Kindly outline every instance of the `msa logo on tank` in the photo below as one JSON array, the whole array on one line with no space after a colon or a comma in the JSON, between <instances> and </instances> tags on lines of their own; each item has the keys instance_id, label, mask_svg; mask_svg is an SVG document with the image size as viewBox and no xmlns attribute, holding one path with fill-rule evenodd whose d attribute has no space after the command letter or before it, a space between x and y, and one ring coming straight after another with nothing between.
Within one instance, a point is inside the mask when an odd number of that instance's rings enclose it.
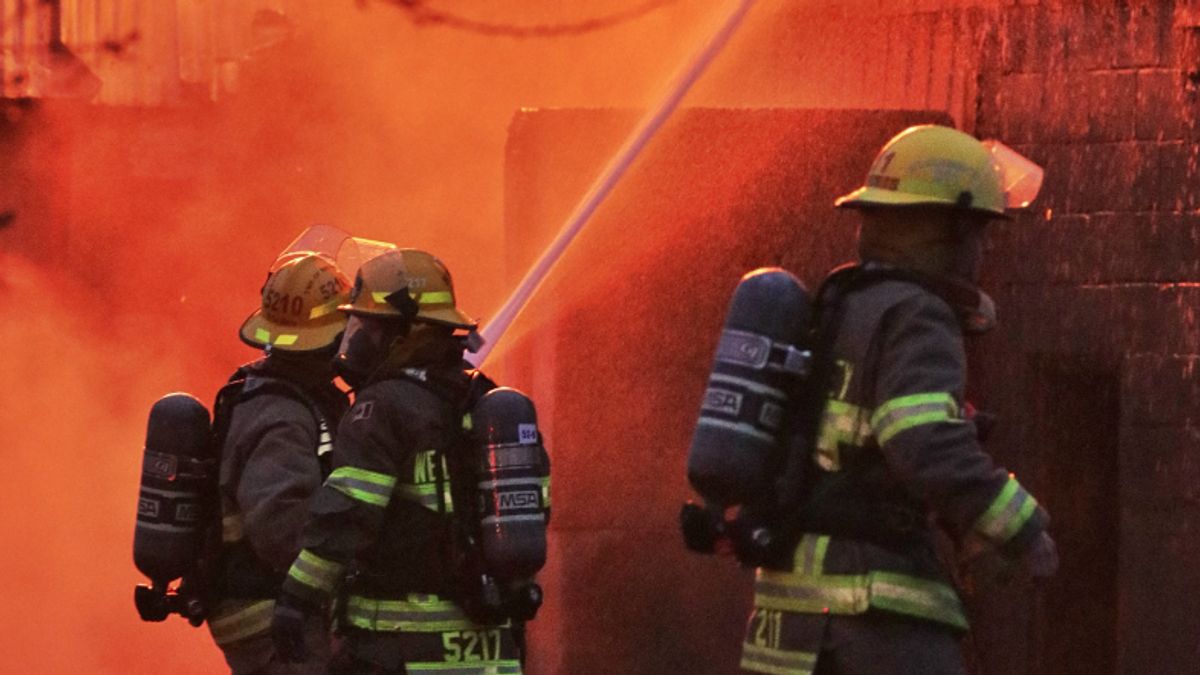
<instances>
[{"instance_id":1,"label":"msa logo on tank","mask_svg":"<svg viewBox=\"0 0 1200 675\"><path fill-rule=\"evenodd\" d=\"M531 578L544 564L546 552L546 511L548 506L543 489L543 479L548 479L549 469L532 401L515 389L501 387L489 391L473 406L471 440L478 454L475 460L476 508L481 549L487 569L501 581Z\"/></svg>"}]
</instances>

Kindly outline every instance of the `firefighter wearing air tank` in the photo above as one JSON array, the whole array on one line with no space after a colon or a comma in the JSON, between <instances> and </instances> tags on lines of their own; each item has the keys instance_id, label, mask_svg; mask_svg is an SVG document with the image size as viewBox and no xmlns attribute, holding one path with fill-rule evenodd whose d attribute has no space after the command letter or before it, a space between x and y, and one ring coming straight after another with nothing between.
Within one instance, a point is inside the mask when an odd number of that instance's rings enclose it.
<instances>
[{"instance_id":1,"label":"firefighter wearing air tank","mask_svg":"<svg viewBox=\"0 0 1200 675\"><path fill-rule=\"evenodd\" d=\"M303 618L324 612L336 595L344 597L340 620L345 641L330 670L341 673L393 673L435 671L451 673L519 673L521 669L512 623L533 617L541 596L531 577L544 564L546 507L543 483L547 468L531 402L513 389L497 388L463 361L464 349L475 336L476 323L457 308L449 271L428 252L401 248L372 259L360 268L349 303L342 308L350 317L337 362L340 374L356 388L355 405L340 423L335 468L314 501L303 544L283 586L272 628L281 654L300 661L307 657L297 631Z\"/></svg>"},{"instance_id":2,"label":"firefighter wearing air tank","mask_svg":"<svg viewBox=\"0 0 1200 675\"><path fill-rule=\"evenodd\" d=\"M742 650L742 668L760 673L964 673L959 637L969 624L950 572L935 553L933 526L945 529L964 558L988 552L1021 564L1032 577L1050 576L1058 566L1055 545L1046 532L1048 517L1029 492L981 449L976 423L965 401L964 335L988 329L995 318L992 302L976 285L986 223L1033 199L1041 171L1007 148L938 125L909 128L888 142L871 165L865 186L837 200L837 206L860 212L859 263L834 271L812 298L782 269L748 276L735 299L710 384L710 394L689 457L689 477L710 508L685 507L683 522L689 547L710 551L719 535L729 535L741 560L757 566L754 604ZM729 390L759 410L793 410L788 420L764 414L736 420L719 404ZM756 319L738 315L767 296L753 294L768 278L783 306ZM757 350L731 348L763 340L761 367L745 357ZM722 523L719 513L733 504L742 506L738 518ZM774 314L780 312L797 317L791 326ZM1036 179L1017 168L1030 166Z\"/></svg>"},{"instance_id":3,"label":"firefighter wearing air tank","mask_svg":"<svg viewBox=\"0 0 1200 675\"><path fill-rule=\"evenodd\" d=\"M207 623L214 640L220 646L233 673L323 673L329 657L328 622L314 616L304 627L303 638L315 657L303 667L276 660L269 630L275 599L286 572L300 549L299 539L310 499L326 477L336 423L348 407L347 396L333 384L332 360L346 321L336 307L348 299L350 284L331 259L313 252L288 252L274 264L262 292L262 305L242 325L239 337L248 344L265 350L266 357L241 367L218 396L214 414L214 434L225 437L220 455L219 486L222 549L216 594L220 599Z\"/></svg>"}]
</instances>

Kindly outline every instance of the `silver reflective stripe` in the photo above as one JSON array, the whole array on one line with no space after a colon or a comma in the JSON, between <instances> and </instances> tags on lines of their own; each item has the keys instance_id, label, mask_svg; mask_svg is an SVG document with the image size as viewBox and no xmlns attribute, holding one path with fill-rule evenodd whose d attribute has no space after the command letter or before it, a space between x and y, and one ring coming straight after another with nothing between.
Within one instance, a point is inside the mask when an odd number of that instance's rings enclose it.
<instances>
[{"instance_id":1,"label":"silver reflective stripe","mask_svg":"<svg viewBox=\"0 0 1200 675\"><path fill-rule=\"evenodd\" d=\"M143 486L139 489L144 493L170 498L198 498L199 494L195 491L179 491L165 490Z\"/></svg>"},{"instance_id":2,"label":"silver reflective stripe","mask_svg":"<svg viewBox=\"0 0 1200 675\"><path fill-rule=\"evenodd\" d=\"M817 654L809 652L776 649L744 641L740 667L755 672L766 673L770 675L809 675L815 667L817 660Z\"/></svg>"},{"instance_id":3,"label":"silver reflective stripe","mask_svg":"<svg viewBox=\"0 0 1200 675\"><path fill-rule=\"evenodd\" d=\"M236 603L220 608L217 616L209 619L209 628L214 640L220 647L268 632L271 625L274 608L274 600L263 600L249 603Z\"/></svg>"},{"instance_id":4,"label":"silver reflective stripe","mask_svg":"<svg viewBox=\"0 0 1200 675\"><path fill-rule=\"evenodd\" d=\"M376 631L440 632L451 630L469 630L479 627L468 619L460 608L453 603L434 596L409 595L407 600L376 600L359 596L351 596L347 604L346 617L351 624L364 629Z\"/></svg>"},{"instance_id":5,"label":"silver reflective stripe","mask_svg":"<svg viewBox=\"0 0 1200 675\"><path fill-rule=\"evenodd\" d=\"M487 480L478 482L478 487L482 489L488 489L496 487L519 486L526 486L534 488L540 488L541 481L540 477L533 477Z\"/></svg>"},{"instance_id":6,"label":"silver reflective stripe","mask_svg":"<svg viewBox=\"0 0 1200 675\"><path fill-rule=\"evenodd\" d=\"M1037 502L1019 483L1011 474L1004 487L985 512L979 518L973 527L994 540L1004 542L1016 535L1037 509Z\"/></svg>"},{"instance_id":7,"label":"silver reflective stripe","mask_svg":"<svg viewBox=\"0 0 1200 675\"><path fill-rule=\"evenodd\" d=\"M396 491L406 501L415 502L428 509L436 512L439 508L436 482L416 485L408 484L401 484L397 486ZM443 499L447 512L453 512L453 502L449 482L444 482Z\"/></svg>"},{"instance_id":8,"label":"silver reflective stripe","mask_svg":"<svg viewBox=\"0 0 1200 675\"><path fill-rule=\"evenodd\" d=\"M494 467L501 468L515 466L540 465L541 461L541 446L524 444L501 444L488 446L488 452L481 464L484 469Z\"/></svg>"},{"instance_id":9,"label":"silver reflective stripe","mask_svg":"<svg viewBox=\"0 0 1200 675\"><path fill-rule=\"evenodd\" d=\"M858 575L815 576L808 579L798 579L786 582L774 582L760 578L756 584L755 605L761 608L802 613L860 614L870 608L870 595L867 577Z\"/></svg>"},{"instance_id":10,"label":"silver reflective stripe","mask_svg":"<svg viewBox=\"0 0 1200 675\"><path fill-rule=\"evenodd\" d=\"M533 521L540 522L544 521L544 513L536 514L514 515L500 516L487 516L481 519L481 523L487 525L508 522L531 522Z\"/></svg>"},{"instance_id":11,"label":"silver reflective stripe","mask_svg":"<svg viewBox=\"0 0 1200 675\"><path fill-rule=\"evenodd\" d=\"M411 662L405 663L406 672L435 672L450 675L520 675L522 671L518 661L512 660L496 660L498 661L462 662Z\"/></svg>"},{"instance_id":12,"label":"silver reflective stripe","mask_svg":"<svg viewBox=\"0 0 1200 675\"><path fill-rule=\"evenodd\" d=\"M737 423L729 422L724 420L711 418L706 416L701 416L698 420L698 425L715 427L723 429L762 440L769 443L773 443L777 440L774 435L759 430L752 425L744 423Z\"/></svg>"},{"instance_id":13,"label":"silver reflective stripe","mask_svg":"<svg viewBox=\"0 0 1200 675\"><path fill-rule=\"evenodd\" d=\"M136 527L154 531L170 532L183 533L196 531L197 526L193 525L189 526L183 526L160 523L150 523L139 520L136 524Z\"/></svg>"},{"instance_id":14,"label":"silver reflective stripe","mask_svg":"<svg viewBox=\"0 0 1200 675\"><path fill-rule=\"evenodd\" d=\"M333 440L327 424L321 420L320 427L319 440L317 448L317 455L320 457L332 451L333 447Z\"/></svg>"},{"instance_id":15,"label":"silver reflective stripe","mask_svg":"<svg viewBox=\"0 0 1200 675\"><path fill-rule=\"evenodd\" d=\"M786 400L787 396L785 392L779 389L765 385L755 381L740 377L728 375L720 373L711 373L709 380L711 382L720 382L735 385L756 393L772 397L781 400Z\"/></svg>"}]
</instances>

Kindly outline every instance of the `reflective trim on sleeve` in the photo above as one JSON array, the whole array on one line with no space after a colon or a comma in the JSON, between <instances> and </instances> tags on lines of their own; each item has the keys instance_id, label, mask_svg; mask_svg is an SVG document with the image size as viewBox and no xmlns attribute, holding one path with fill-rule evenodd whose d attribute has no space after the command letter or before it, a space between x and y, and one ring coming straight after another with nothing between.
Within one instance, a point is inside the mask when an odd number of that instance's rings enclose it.
<instances>
[{"instance_id":1,"label":"reflective trim on sleeve","mask_svg":"<svg viewBox=\"0 0 1200 675\"><path fill-rule=\"evenodd\" d=\"M237 602L223 605L214 616L208 619L209 629L215 643L219 646L223 646L268 632L273 618L275 600L260 600L247 603Z\"/></svg>"},{"instance_id":2,"label":"reflective trim on sleeve","mask_svg":"<svg viewBox=\"0 0 1200 675\"><path fill-rule=\"evenodd\" d=\"M379 507L386 507L390 501L392 493L396 483L396 477L385 474L347 466L343 466L334 470L325 481L325 486L330 487L353 499Z\"/></svg>"},{"instance_id":3,"label":"reflective trim on sleeve","mask_svg":"<svg viewBox=\"0 0 1200 675\"><path fill-rule=\"evenodd\" d=\"M1010 475L1004 487L986 510L974 523L973 528L994 541L1005 542L1015 536L1036 511L1038 504L1034 497L1021 486L1014 476Z\"/></svg>"},{"instance_id":4,"label":"reflective trim on sleeve","mask_svg":"<svg viewBox=\"0 0 1200 675\"><path fill-rule=\"evenodd\" d=\"M240 541L244 536L244 522L242 513L236 513L227 515L222 518L222 543L234 543Z\"/></svg>"},{"instance_id":5,"label":"reflective trim on sleeve","mask_svg":"<svg viewBox=\"0 0 1200 675\"><path fill-rule=\"evenodd\" d=\"M550 508L551 503L550 499L551 491L551 480L550 476L545 476L540 479L541 485L541 490L543 502L542 507L545 508Z\"/></svg>"},{"instance_id":6,"label":"reflective trim on sleeve","mask_svg":"<svg viewBox=\"0 0 1200 675\"><path fill-rule=\"evenodd\" d=\"M406 631L411 632L435 632L477 629L481 627L469 619L457 604L434 595L409 594L405 600L380 600L353 595L348 598L345 614L348 622L359 628L380 632Z\"/></svg>"},{"instance_id":7,"label":"reflective trim on sleeve","mask_svg":"<svg viewBox=\"0 0 1200 675\"><path fill-rule=\"evenodd\" d=\"M740 666L744 670L772 675L811 675L816 665L817 659L817 654L813 652L787 650L757 645L744 641Z\"/></svg>"},{"instance_id":8,"label":"reflective trim on sleeve","mask_svg":"<svg viewBox=\"0 0 1200 675\"><path fill-rule=\"evenodd\" d=\"M878 442L883 445L902 431L922 425L946 422L960 424L964 422L959 415L959 407L952 396L945 392L930 392L903 396L889 400L875 410L870 420L870 425L876 432Z\"/></svg>"},{"instance_id":9,"label":"reflective trim on sleeve","mask_svg":"<svg viewBox=\"0 0 1200 675\"><path fill-rule=\"evenodd\" d=\"M338 588L344 568L342 564L323 559L307 550L302 550L290 569L288 573L289 577L308 587L320 590L327 594L332 594Z\"/></svg>"}]
</instances>

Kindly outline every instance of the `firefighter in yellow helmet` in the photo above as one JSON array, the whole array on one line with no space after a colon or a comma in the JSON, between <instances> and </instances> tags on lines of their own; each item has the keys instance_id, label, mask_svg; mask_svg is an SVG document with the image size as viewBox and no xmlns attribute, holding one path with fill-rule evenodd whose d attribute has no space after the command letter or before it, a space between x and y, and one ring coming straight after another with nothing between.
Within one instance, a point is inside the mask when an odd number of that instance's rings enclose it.
<instances>
[{"instance_id":1,"label":"firefighter in yellow helmet","mask_svg":"<svg viewBox=\"0 0 1200 675\"><path fill-rule=\"evenodd\" d=\"M266 356L239 368L218 395L214 410L214 431L223 440L220 457L219 490L222 519L222 541L216 591L219 601L207 624L234 675L323 673L329 658L328 624L314 616L303 626L303 638L315 657L305 665L288 664L275 658L269 630L275 599L289 566L300 550L299 539L310 499L328 475L335 425L348 407L348 397L333 384L332 362L347 320L336 308L349 299L350 284L332 260L318 253L300 251L282 255L272 267L261 295L261 304L242 325L239 334L244 343L263 350Z\"/></svg>"},{"instance_id":2,"label":"firefighter in yellow helmet","mask_svg":"<svg viewBox=\"0 0 1200 675\"><path fill-rule=\"evenodd\" d=\"M988 329L995 318L991 301L976 286L987 221L1006 217L1006 206L1028 199L1015 166L996 159L1016 155L948 127L929 125L910 128L891 139L873 161L864 186L838 199L836 205L860 213L859 263L835 271L818 291L815 378L819 400L812 438L798 461L801 470L784 481L774 514L743 513L741 531L757 519L773 520L775 538L736 542L742 559L757 565L755 601L743 647L742 668L758 673L964 674L959 638L969 625L950 573L935 554L933 522L952 537L965 557L988 551L1018 563L1033 577L1048 577L1058 566L1054 543L1046 533L1048 516L1029 492L981 448L977 424L964 398L966 375L963 336Z\"/></svg>"},{"instance_id":3,"label":"firefighter in yellow helmet","mask_svg":"<svg viewBox=\"0 0 1200 675\"><path fill-rule=\"evenodd\" d=\"M458 308L449 270L437 259L424 251L398 248L368 261L359 270L349 302L340 308L350 317L338 356L338 370L356 389L355 405L340 423L336 467L314 500L300 551L283 585L272 628L280 654L298 661L308 657L299 628L308 617L322 614L339 591L345 592L344 648L335 656L331 673L453 672L458 673L520 673L517 649L508 623L491 623L472 614L472 592L456 569L453 512L462 506L453 497L453 450L462 425L464 405L493 384L464 364L463 351L477 323ZM346 569L358 570L347 588L342 584Z\"/></svg>"}]
</instances>

